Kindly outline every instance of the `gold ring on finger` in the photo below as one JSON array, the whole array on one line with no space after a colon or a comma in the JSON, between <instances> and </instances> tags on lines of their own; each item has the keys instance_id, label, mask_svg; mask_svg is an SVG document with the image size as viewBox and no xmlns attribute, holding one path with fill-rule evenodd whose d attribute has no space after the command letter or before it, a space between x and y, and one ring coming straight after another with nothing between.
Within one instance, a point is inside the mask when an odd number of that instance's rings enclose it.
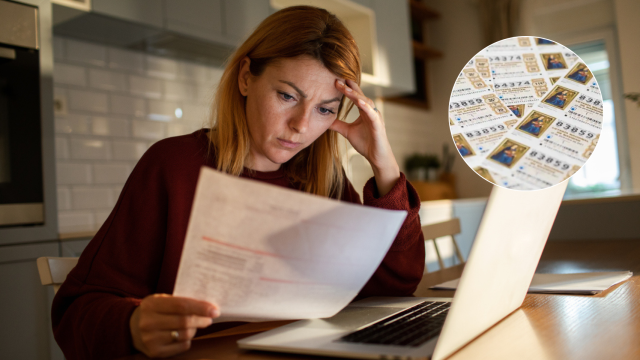
<instances>
[{"instance_id":1,"label":"gold ring on finger","mask_svg":"<svg viewBox=\"0 0 640 360\"><path fill-rule=\"evenodd\" d=\"M172 330L170 334L173 341L173 342L177 342L179 339L179 332L176 330Z\"/></svg>"}]
</instances>

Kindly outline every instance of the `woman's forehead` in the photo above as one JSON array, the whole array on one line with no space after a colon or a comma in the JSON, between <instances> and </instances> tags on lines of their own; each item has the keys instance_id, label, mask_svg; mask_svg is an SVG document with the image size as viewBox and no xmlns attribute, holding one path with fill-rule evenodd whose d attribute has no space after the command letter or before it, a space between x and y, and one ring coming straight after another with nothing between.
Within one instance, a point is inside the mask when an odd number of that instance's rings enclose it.
<instances>
[{"instance_id":1,"label":"woman's forehead","mask_svg":"<svg viewBox=\"0 0 640 360\"><path fill-rule=\"evenodd\" d=\"M330 81L341 80L345 80L332 72L322 63L322 62L308 55L301 55L301 56L290 58L279 58L267 66L267 71L271 70L272 75L285 75L292 78L299 78L299 80L309 79L322 80L330 79Z\"/></svg>"}]
</instances>

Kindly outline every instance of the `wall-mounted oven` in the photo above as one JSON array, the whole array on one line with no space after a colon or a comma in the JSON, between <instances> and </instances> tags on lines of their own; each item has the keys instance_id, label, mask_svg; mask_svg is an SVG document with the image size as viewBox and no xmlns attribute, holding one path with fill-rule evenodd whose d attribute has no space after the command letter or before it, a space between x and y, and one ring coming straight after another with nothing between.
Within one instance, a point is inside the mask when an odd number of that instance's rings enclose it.
<instances>
[{"instance_id":1,"label":"wall-mounted oven","mask_svg":"<svg viewBox=\"0 0 640 360\"><path fill-rule=\"evenodd\" d=\"M55 196L52 191L55 187L53 164L53 124L51 103L52 91L51 72L52 74L51 34L50 29L41 31L41 8L34 4L12 1L0 0L0 238L0 243L42 240L57 236L51 230L56 229L55 208L46 208L50 201L55 205ZM47 47L42 46L42 34L46 34ZM11 234L15 237L10 239L3 235ZM28 235L29 229L36 232ZM51 12L49 5L45 12ZM45 227L50 231L42 232Z\"/></svg>"}]
</instances>

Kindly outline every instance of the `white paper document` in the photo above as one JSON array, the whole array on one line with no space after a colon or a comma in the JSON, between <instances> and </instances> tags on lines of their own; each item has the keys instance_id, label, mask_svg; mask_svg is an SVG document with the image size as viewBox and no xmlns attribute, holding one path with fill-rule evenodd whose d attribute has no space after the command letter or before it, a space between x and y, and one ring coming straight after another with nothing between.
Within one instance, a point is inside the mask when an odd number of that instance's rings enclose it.
<instances>
[{"instance_id":1,"label":"white paper document","mask_svg":"<svg viewBox=\"0 0 640 360\"><path fill-rule=\"evenodd\" d=\"M529 293L564 294L597 294L619 283L628 279L633 275L631 271L620 271L618 272L596 272L584 273L562 274L535 274L528 290ZM455 279L438 285L432 286L431 289L444 290L453 290L457 289L459 279Z\"/></svg>"},{"instance_id":2,"label":"white paper document","mask_svg":"<svg viewBox=\"0 0 640 360\"><path fill-rule=\"evenodd\" d=\"M231 176L203 166L200 173L173 295L205 300L220 306L222 316L215 321L257 321L330 317L347 305L358 293L375 271L390 247L406 216L406 211L386 210L338 201L251 180Z\"/></svg>"}]
</instances>

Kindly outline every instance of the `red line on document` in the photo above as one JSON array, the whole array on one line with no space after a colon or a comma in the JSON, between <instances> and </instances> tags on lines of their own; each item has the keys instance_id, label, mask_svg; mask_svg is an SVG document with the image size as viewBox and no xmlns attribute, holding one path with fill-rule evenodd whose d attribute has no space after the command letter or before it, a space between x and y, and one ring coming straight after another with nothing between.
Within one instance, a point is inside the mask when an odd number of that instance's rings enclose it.
<instances>
[{"instance_id":1,"label":"red line on document","mask_svg":"<svg viewBox=\"0 0 640 360\"><path fill-rule=\"evenodd\" d=\"M275 257L284 258L283 256L273 253L257 250L252 249L245 247L218 240L204 236L203 237L204 240L225 246L240 250L251 252L259 255L263 255Z\"/></svg>"}]
</instances>

